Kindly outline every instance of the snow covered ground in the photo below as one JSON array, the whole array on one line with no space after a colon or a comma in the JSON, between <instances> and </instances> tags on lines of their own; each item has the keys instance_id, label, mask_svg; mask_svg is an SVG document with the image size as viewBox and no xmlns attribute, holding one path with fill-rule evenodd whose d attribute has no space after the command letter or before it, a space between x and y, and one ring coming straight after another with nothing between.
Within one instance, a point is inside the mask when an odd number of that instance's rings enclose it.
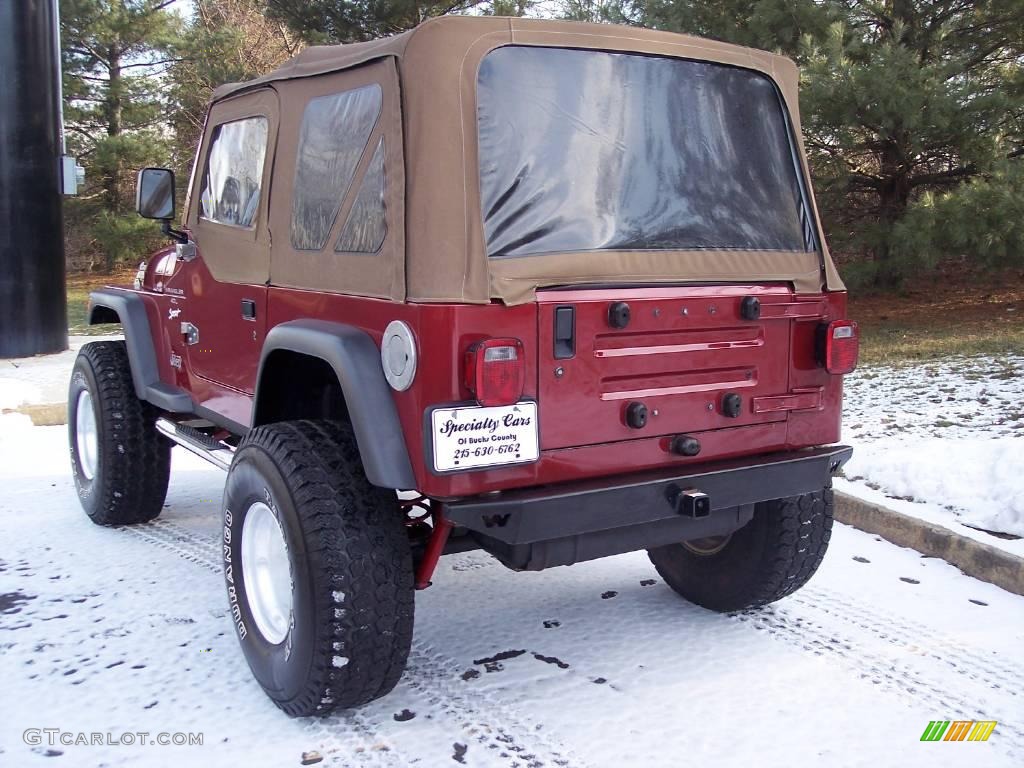
<instances>
[{"instance_id":1,"label":"snow covered ground","mask_svg":"<svg viewBox=\"0 0 1024 768\"><path fill-rule=\"evenodd\" d=\"M871 501L879 501L899 511L949 527L1024 557L1024 539L1005 540L976 529L1024 536L1024 357L954 359L912 366L862 368L846 379L843 440L855 447L854 457L845 468L846 481L838 480L835 487Z\"/></svg>"},{"instance_id":2,"label":"snow covered ground","mask_svg":"<svg viewBox=\"0 0 1024 768\"><path fill-rule=\"evenodd\" d=\"M65 430L7 420L0 431L0 766L134 766L243 765L249 768L299 766L303 752L318 751L329 766L677 766L1020 765L1024 755L1024 599L964 576L952 567L839 525L823 568L807 588L767 609L733 616L712 614L682 601L662 583L642 553L535 574L513 574L480 552L444 558L431 589L418 594L416 635L408 672L394 692L364 709L319 720L289 720L271 705L251 678L232 631L220 571L217 542L223 474L177 449L167 507L158 522L130 529L99 529L82 514L68 473ZM987 743L923 743L918 740L930 720L996 720L1000 723ZM133 739L133 744L25 743L25 731L45 728L110 740ZM159 733L203 734L203 746L150 745Z\"/></svg>"},{"instance_id":3,"label":"snow covered ground","mask_svg":"<svg viewBox=\"0 0 1024 768\"><path fill-rule=\"evenodd\" d=\"M27 405L62 403L66 401L70 373L79 350L85 343L120 338L120 336L70 336L69 349L61 353L22 358L0 360L0 414Z\"/></svg>"}]
</instances>

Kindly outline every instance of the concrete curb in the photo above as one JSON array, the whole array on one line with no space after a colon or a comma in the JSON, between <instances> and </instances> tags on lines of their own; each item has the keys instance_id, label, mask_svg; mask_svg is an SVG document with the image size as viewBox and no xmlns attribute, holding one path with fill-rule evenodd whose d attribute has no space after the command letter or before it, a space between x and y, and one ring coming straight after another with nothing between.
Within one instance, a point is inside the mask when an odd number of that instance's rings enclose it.
<instances>
[{"instance_id":1,"label":"concrete curb","mask_svg":"<svg viewBox=\"0 0 1024 768\"><path fill-rule=\"evenodd\" d=\"M911 548L927 556L940 558L960 569L965 574L1000 587L1015 594L1024 595L1024 559L940 526L876 505L837 491L835 495L835 519L863 531L877 535L896 545Z\"/></svg>"}]
</instances>

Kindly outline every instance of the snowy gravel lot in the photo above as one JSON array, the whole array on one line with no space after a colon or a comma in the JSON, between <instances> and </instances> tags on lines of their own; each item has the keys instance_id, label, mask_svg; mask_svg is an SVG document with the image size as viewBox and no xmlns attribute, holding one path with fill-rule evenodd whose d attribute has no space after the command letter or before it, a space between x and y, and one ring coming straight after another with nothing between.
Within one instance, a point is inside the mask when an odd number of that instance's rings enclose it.
<instances>
[{"instance_id":1,"label":"snowy gravel lot","mask_svg":"<svg viewBox=\"0 0 1024 768\"><path fill-rule=\"evenodd\" d=\"M0 415L0 748L0 766L299 766L303 752L317 751L330 766L568 766L755 765L759 766L1022 765L1024 759L1024 599L969 578L945 564L837 524L827 561L808 587L766 610L725 617L685 604L664 585L642 553L535 574L514 574L480 552L444 558L431 588L417 595L417 629L409 671L394 693L363 709L322 720L290 721L268 702L248 672L227 613L217 543L223 474L177 448L166 510L158 522L132 529L101 529L89 523L79 506L69 474L64 427L31 427L25 415ZM967 526L1024 534L1024 359L973 359L916 366L862 369L848 379L844 439L858 449L838 487L1024 555L1024 540L1004 540ZM62 400L74 353L5 363L0 372L0 409ZM995 719L1000 723L987 743L920 743L929 720ZM117 741L126 734L148 733L131 744L25 744L25 730L47 728ZM203 733L203 746L150 745L159 733Z\"/></svg>"},{"instance_id":2,"label":"snowy gravel lot","mask_svg":"<svg viewBox=\"0 0 1024 768\"><path fill-rule=\"evenodd\" d=\"M418 595L416 638L408 672L393 694L363 709L321 720L290 721L269 703L249 674L228 617L216 546L223 475L177 449L167 507L160 521L128 530L93 527L80 510L69 475L63 427L27 427L19 416L0 420L0 731L0 766L299 766L302 753L316 749L330 766L568 766L755 765L760 766L1021 765L1024 758L1024 599L964 576L952 567L839 525L823 568L807 588L768 609L734 616L716 615L682 602L662 583L642 553L535 574L514 574L479 552L443 559L432 588ZM23 733L32 727L107 734L203 733L203 746L24 744ZM1000 722L987 743L923 743L918 740L929 720L993 719Z\"/></svg>"}]
</instances>

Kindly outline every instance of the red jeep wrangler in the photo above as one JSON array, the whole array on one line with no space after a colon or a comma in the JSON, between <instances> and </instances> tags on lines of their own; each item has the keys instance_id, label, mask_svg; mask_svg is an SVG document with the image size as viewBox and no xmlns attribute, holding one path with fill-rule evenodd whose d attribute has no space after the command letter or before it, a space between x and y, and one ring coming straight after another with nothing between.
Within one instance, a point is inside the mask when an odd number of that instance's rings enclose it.
<instances>
[{"instance_id":1,"label":"red jeep wrangler","mask_svg":"<svg viewBox=\"0 0 1024 768\"><path fill-rule=\"evenodd\" d=\"M106 288L91 295L91 323L121 322L126 340L84 346L73 372L68 410L72 466L82 505L96 524L143 524L161 513L175 443L228 470L223 503L223 559L233 623L255 677L279 707L295 716L360 705L388 693L403 672L413 631L414 589L426 588L441 554L480 547L513 570L537 570L645 548L667 584L686 599L720 612L762 605L794 592L812 576L826 551L832 522L831 476L852 453L839 445L842 378L857 362L858 328L844 316L846 294L828 254L813 201L799 130L796 68L780 56L679 35L612 26L494 18L445 17L379 42L308 49L272 74L216 91L186 196L184 226L174 230L174 176L164 168L141 171L137 207L176 241L141 266L133 288Z\"/></svg>"}]
</instances>

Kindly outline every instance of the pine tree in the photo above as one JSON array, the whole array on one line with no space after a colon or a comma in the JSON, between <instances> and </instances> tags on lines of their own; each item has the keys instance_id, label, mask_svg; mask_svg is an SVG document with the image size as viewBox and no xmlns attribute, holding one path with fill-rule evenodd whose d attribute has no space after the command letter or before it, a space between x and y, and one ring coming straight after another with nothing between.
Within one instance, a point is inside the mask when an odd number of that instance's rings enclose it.
<instances>
[{"instance_id":1,"label":"pine tree","mask_svg":"<svg viewBox=\"0 0 1024 768\"><path fill-rule=\"evenodd\" d=\"M109 270L128 257L144 251L152 241L152 226L138 219L132 210L134 171L140 167L164 162L168 145L166 100L162 97L162 77L173 60L181 18L167 10L171 0L61 0L61 33L65 99L65 124L70 152L78 156L88 172L86 194L67 203L66 227L71 243L96 253L96 260ZM92 241L83 244L84 234Z\"/></svg>"},{"instance_id":2,"label":"pine tree","mask_svg":"<svg viewBox=\"0 0 1024 768\"><path fill-rule=\"evenodd\" d=\"M566 20L603 23L626 24L637 24L645 21L645 7L640 0L561 0L559 7L559 17Z\"/></svg>"},{"instance_id":3,"label":"pine tree","mask_svg":"<svg viewBox=\"0 0 1024 768\"><path fill-rule=\"evenodd\" d=\"M459 13L488 6L485 0L343 0L267 0L270 17L282 20L307 42L316 44L358 42L389 36L412 28L428 18L454 13ZM517 4L508 0L499 0L505 10L514 10Z\"/></svg>"},{"instance_id":4,"label":"pine tree","mask_svg":"<svg viewBox=\"0 0 1024 768\"><path fill-rule=\"evenodd\" d=\"M192 13L179 49L179 60L173 64L169 73L171 102L173 107L170 122L174 132L174 151L173 164L183 178L187 178L201 135L207 109L213 90L221 84L251 79L269 72L300 51L303 42L282 21L267 17L267 0L193 0Z\"/></svg>"},{"instance_id":5,"label":"pine tree","mask_svg":"<svg viewBox=\"0 0 1024 768\"><path fill-rule=\"evenodd\" d=\"M802 38L822 39L840 11L833 2L813 0L722 0L718 2L666 0L639 0L641 10L640 19L645 26L707 37L756 48L775 51L792 56L798 54Z\"/></svg>"},{"instance_id":6,"label":"pine tree","mask_svg":"<svg viewBox=\"0 0 1024 768\"><path fill-rule=\"evenodd\" d=\"M844 211L858 216L857 227L848 243L872 256L859 277L880 286L896 285L920 266L930 266L943 256L966 255L976 262L999 263L1000 258L1024 257L1020 229L979 229L979 200L1009 205L1004 211L991 211L997 219L1019 210L1024 189L1018 159L1024 147L1024 93L1021 64L1024 53L1024 5L1017 0L977 2L895 0L883 3L852 3L820 43L807 45L805 73L806 135L827 207L842 221Z\"/></svg>"}]
</instances>

